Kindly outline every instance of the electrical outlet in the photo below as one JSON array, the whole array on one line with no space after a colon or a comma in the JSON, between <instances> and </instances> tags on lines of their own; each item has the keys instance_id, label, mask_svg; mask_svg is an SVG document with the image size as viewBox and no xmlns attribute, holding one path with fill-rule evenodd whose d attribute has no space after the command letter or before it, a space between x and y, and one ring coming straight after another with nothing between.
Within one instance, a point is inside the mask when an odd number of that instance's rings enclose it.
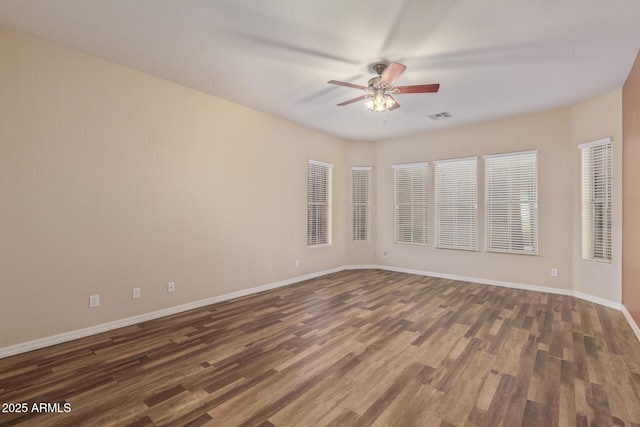
<instances>
[{"instance_id":1,"label":"electrical outlet","mask_svg":"<svg viewBox=\"0 0 640 427\"><path fill-rule=\"evenodd\" d=\"M300 263L299 259L296 259L294 263L295 267L300 267Z\"/></svg>"},{"instance_id":2,"label":"electrical outlet","mask_svg":"<svg viewBox=\"0 0 640 427\"><path fill-rule=\"evenodd\" d=\"M89 298L89 307L91 308L95 308L99 306L99 295L91 295Z\"/></svg>"},{"instance_id":3,"label":"electrical outlet","mask_svg":"<svg viewBox=\"0 0 640 427\"><path fill-rule=\"evenodd\" d=\"M551 276L554 277L558 277L559 275L559 269L557 268L552 268L551 271Z\"/></svg>"},{"instance_id":4,"label":"electrical outlet","mask_svg":"<svg viewBox=\"0 0 640 427\"><path fill-rule=\"evenodd\" d=\"M167 292L170 293L174 292L175 290L175 283L173 282L169 282L167 285Z\"/></svg>"},{"instance_id":5,"label":"electrical outlet","mask_svg":"<svg viewBox=\"0 0 640 427\"><path fill-rule=\"evenodd\" d=\"M388 252L389 251L385 250L382 252L382 255L385 259L388 255Z\"/></svg>"},{"instance_id":6,"label":"electrical outlet","mask_svg":"<svg viewBox=\"0 0 640 427\"><path fill-rule=\"evenodd\" d=\"M141 293L140 288L133 288L132 291L132 299L139 299L141 297Z\"/></svg>"}]
</instances>

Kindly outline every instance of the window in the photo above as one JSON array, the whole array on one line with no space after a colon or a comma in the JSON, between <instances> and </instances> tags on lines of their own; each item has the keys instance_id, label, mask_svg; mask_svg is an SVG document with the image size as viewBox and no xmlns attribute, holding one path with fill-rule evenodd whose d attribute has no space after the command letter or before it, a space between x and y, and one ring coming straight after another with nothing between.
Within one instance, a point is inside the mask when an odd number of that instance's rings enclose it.
<instances>
[{"instance_id":1,"label":"window","mask_svg":"<svg viewBox=\"0 0 640 427\"><path fill-rule=\"evenodd\" d=\"M308 201L307 224L307 246L314 246L327 245L331 243L331 175L332 165L327 163L312 160L308 160Z\"/></svg>"},{"instance_id":2,"label":"window","mask_svg":"<svg viewBox=\"0 0 640 427\"><path fill-rule=\"evenodd\" d=\"M352 170L352 241L369 241L369 208L371 167L354 167Z\"/></svg>"},{"instance_id":3,"label":"window","mask_svg":"<svg viewBox=\"0 0 640 427\"><path fill-rule=\"evenodd\" d=\"M537 151L529 151L485 156L486 246L486 251L537 255L537 231L538 219L537 196Z\"/></svg>"},{"instance_id":4,"label":"window","mask_svg":"<svg viewBox=\"0 0 640 427\"><path fill-rule=\"evenodd\" d=\"M440 248L472 250L477 250L477 157L435 161L435 198L436 232L435 247Z\"/></svg>"},{"instance_id":5,"label":"window","mask_svg":"<svg viewBox=\"0 0 640 427\"><path fill-rule=\"evenodd\" d=\"M396 243L418 244L423 245L427 243L428 235L428 162L410 164L394 165L395 199L395 239Z\"/></svg>"},{"instance_id":6,"label":"window","mask_svg":"<svg viewBox=\"0 0 640 427\"><path fill-rule=\"evenodd\" d=\"M612 228L612 178L611 167L612 147L610 137L600 140L580 145L582 168L581 202L582 218L582 259L610 262L612 258L612 242L611 238Z\"/></svg>"}]
</instances>

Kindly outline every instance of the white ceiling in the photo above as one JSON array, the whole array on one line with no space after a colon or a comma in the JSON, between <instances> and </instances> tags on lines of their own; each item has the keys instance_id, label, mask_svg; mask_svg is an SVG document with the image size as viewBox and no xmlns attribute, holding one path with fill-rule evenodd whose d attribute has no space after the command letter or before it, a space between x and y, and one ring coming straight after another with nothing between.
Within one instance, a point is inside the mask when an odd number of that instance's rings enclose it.
<instances>
[{"instance_id":1,"label":"white ceiling","mask_svg":"<svg viewBox=\"0 0 640 427\"><path fill-rule=\"evenodd\" d=\"M622 86L640 47L640 0L199 0L0 0L0 24L101 57L346 139L355 140L377 140L558 107L567 106ZM361 102L338 108L336 104L363 94L355 89L328 85L326 80L335 79L364 85L372 75L368 66L381 59L399 62L408 66L397 85L441 83L439 94L406 94L395 97L403 108L385 113L369 112ZM449 119L433 121L426 116L445 111L452 113Z\"/></svg>"}]
</instances>

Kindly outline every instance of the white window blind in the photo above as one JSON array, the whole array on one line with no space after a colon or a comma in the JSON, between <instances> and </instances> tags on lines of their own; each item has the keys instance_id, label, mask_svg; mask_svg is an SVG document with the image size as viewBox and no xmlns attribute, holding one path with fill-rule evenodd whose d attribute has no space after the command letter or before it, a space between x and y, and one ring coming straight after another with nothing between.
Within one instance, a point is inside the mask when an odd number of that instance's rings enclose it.
<instances>
[{"instance_id":1,"label":"white window blind","mask_svg":"<svg viewBox=\"0 0 640 427\"><path fill-rule=\"evenodd\" d=\"M538 203L537 196L537 151L529 151L485 156L485 167L486 251L523 254L537 254Z\"/></svg>"},{"instance_id":2,"label":"white window blind","mask_svg":"<svg viewBox=\"0 0 640 427\"><path fill-rule=\"evenodd\" d=\"M327 163L310 160L308 162L308 201L307 224L307 246L314 246L330 244L331 226L331 175L332 165Z\"/></svg>"},{"instance_id":3,"label":"white window blind","mask_svg":"<svg viewBox=\"0 0 640 427\"><path fill-rule=\"evenodd\" d=\"M369 226L370 208L369 204L370 194L370 187L371 167L354 167L352 170L352 241L369 241Z\"/></svg>"},{"instance_id":4,"label":"white window blind","mask_svg":"<svg viewBox=\"0 0 640 427\"><path fill-rule=\"evenodd\" d=\"M612 176L611 167L612 147L610 137L580 145L582 166L582 183L581 187L582 211L582 259L610 262L612 258Z\"/></svg>"},{"instance_id":5,"label":"white window blind","mask_svg":"<svg viewBox=\"0 0 640 427\"><path fill-rule=\"evenodd\" d=\"M436 231L435 246L439 248L472 250L477 250L477 157L456 159L435 162L435 199Z\"/></svg>"},{"instance_id":6,"label":"white window blind","mask_svg":"<svg viewBox=\"0 0 640 427\"><path fill-rule=\"evenodd\" d=\"M395 243L403 243L425 245L428 239L428 162L410 164L394 165L395 199Z\"/></svg>"}]
</instances>

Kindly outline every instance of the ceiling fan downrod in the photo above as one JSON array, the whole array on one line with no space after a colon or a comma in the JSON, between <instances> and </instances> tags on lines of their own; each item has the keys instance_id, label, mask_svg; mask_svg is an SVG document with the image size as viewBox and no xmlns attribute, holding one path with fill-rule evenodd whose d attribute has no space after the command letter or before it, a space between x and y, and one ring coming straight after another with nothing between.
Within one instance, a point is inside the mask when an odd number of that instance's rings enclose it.
<instances>
[{"instance_id":1,"label":"ceiling fan downrod","mask_svg":"<svg viewBox=\"0 0 640 427\"><path fill-rule=\"evenodd\" d=\"M381 77L387 67L387 64L383 63L381 63L373 65L372 69Z\"/></svg>"}]
</instances>

